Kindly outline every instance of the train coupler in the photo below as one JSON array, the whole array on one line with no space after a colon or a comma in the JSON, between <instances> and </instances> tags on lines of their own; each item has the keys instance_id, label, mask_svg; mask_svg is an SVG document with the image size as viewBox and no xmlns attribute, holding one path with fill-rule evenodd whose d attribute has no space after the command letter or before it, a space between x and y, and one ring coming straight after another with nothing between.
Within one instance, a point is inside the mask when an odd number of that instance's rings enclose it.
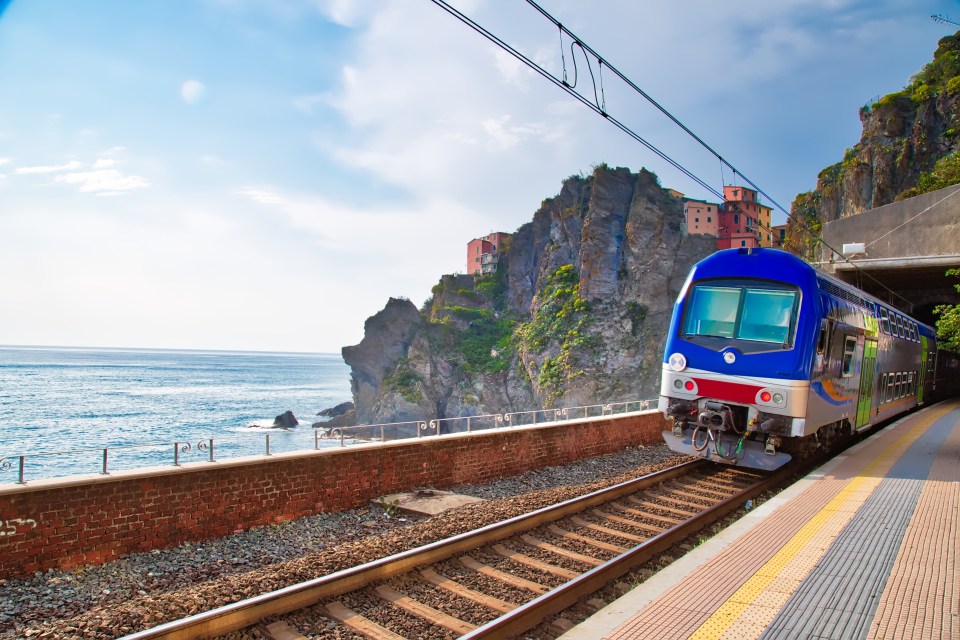
<instances>
[{"instance_id":1,"label":"train coupler","mask_svg":"<svg viewBox=\"0 0 960 640\"><path fill-rule=\"evenodd\" d=\"M792 459L791 455L777 451L775 446L772 454L768 452L767 444L729 431L707 430L701 427L691 429L681 427L678 436L676 423L671 431L663 431L663 439L672 451L721 463L771 471L780 468Z\"/></svg>"}]
</instances>

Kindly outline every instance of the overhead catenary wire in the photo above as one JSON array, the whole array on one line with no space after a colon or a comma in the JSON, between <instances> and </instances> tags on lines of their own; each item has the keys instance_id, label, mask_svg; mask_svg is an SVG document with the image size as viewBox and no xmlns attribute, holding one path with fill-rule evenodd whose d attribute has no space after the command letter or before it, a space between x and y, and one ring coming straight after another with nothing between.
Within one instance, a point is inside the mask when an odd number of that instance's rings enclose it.
<instances>
[{"instance_id":1,"label":"overhead catenary wire","mask_svg":"<svg viewBox=\"0 0 960 640\"><path fill-rule=\"evenodd\" d=\"M828 243L803 220L793 215L670 112L596 51L533 0L524 0L560 30L562 52L562 35L567 34L572 40L571 53L575 70L576 66L574 46L579 47L584 53L593 82L594 103L575 90L576 76L573 85L567 82L565 58L563 61L563 78L558 78L541 66L444 0L430 0L436 5L495 44L506 52L598 114L687 177L721 200L725 200L724 195L607 111L604 98L603 102L597 97L596 84L587 54L596 58L600 69L605 66L628 86L643 97L652 105L720 161L721 169L725 165L731 170L734 179L738 176L758 193L763 196L789 219L799 225L818 243L831 252L831 256L837 256L851 265L859 274L868 278L894 295L910 304L909 301L866 272Z\"/></svg>"},{"instance_id":2,"label":"overhead catenary wire","mask_svg":"<svg viewBox=\"0 0 960 640\"><path fill-rule=\"evenodd\" d=\"M452 6L444 0L430 0L435 4L525 64L540 75L579 101L594 112L611 122L612 124L692 180L711 193L719 197L723 196L706 182L616 118L605 112L599 105L592 102L576 91L566 83L558 78L475 21Z\"/></svg>"},{"instance_id":3,"label":"overhead catenary wire","mask_svg":"<svg viewBox=\"0 0 960 640\"><path fill-rule=\"evenodd\" d=\"M721 164L721 172L724 165L730 169L734 177L738 176L789 218L800 225L815 238L814 239L832 252L842 255L821 238L803 221L793 215L753 181L741 172L730 162L668 110L606 59L537 3L533 0L524 0L532 7L561 31L569 36L583 50L596 58L599 65L605 65L630 88L640 95L659 111L679 127L718 160ZM713 189L707 189L719 198L724 197Z\"/></svg>"}]
</instances>

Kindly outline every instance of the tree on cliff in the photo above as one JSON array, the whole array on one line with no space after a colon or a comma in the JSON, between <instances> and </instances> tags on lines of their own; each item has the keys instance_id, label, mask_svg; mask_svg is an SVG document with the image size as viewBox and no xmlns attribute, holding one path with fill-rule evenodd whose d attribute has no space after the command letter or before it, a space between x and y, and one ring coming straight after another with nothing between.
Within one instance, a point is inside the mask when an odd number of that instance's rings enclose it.
<instances>
[{"instance_id":1,"label":"tree on cliff","mask_svg":"<svg viewBox=\"0 0 960 640\"><path fill-rule=\"evenodd\" d=\"M936 323L937 332L940 347L955 352L960 352L960 305L938 305L933 312L938 317ZM950 269L946 271L946 276L960 276L960 269ZM955 284L954 288L960 293L960 284Z\"/></svg>"}]
</instances>

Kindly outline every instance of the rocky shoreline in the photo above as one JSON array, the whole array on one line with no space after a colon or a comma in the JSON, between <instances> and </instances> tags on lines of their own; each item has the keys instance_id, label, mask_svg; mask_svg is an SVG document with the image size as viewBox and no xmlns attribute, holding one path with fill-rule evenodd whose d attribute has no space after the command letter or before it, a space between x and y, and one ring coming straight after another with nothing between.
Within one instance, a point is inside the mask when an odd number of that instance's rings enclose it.
<instances>
[{"instance_id":1,"label":"rocky shoreline","mask_svg":"<svg viewBox=\"0 0 960 640\"><path fill-rule=\"evenodd\" d=\"M110 638L295 582L420 545L611 484L637 474L637 469L654 470L678 460L664 445L634 448L565 466L551 467L481 485L462 485L451 489L456 492L487 499L428 519L392 516L380 505L334 514L323 514L255 529L216 540L131 556L107 564L68 571L51 570L22 580L0 580L0 639L25 638Z\"/></svg>"}]
</instances>

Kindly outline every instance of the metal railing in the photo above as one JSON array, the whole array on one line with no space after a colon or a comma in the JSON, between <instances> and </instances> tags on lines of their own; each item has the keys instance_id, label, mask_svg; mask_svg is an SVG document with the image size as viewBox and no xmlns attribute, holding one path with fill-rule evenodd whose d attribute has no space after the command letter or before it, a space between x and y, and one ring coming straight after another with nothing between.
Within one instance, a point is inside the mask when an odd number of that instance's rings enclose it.
<instances>
[{"instance_id":1,"label":"metal railing","mask_svg":"<svg viewBox=\"0 0 960 640\"><path fill-rule=\"evenodd\" d=\"M322 449L321 442L338 441L340 446L373 441L387 441L500 428L544 424L574 419L609 416L645 410L656 407L657 399L551 409L545 409L497 414L489 414L439 419L326 428L321 425L313 430L313 450ZM74 449L62 451L43 451L10 455L0 458L0 474L16 469L17 484L26 484L27 460L98 452L100 460L98 474L109 475L112 454L126 450L172 450L172 466L181 466L181 457L194 452L203 453L206 461L215 462L215 438L210 438L195 442L177 441ZM262 456L271 456L271 433L263 433ZM239 438L225 438L216 440L222 450L224 444L238 442ZM164 458L169 461L168 453L156 458L162 465Z\"/></svg>"}]
</instances>

